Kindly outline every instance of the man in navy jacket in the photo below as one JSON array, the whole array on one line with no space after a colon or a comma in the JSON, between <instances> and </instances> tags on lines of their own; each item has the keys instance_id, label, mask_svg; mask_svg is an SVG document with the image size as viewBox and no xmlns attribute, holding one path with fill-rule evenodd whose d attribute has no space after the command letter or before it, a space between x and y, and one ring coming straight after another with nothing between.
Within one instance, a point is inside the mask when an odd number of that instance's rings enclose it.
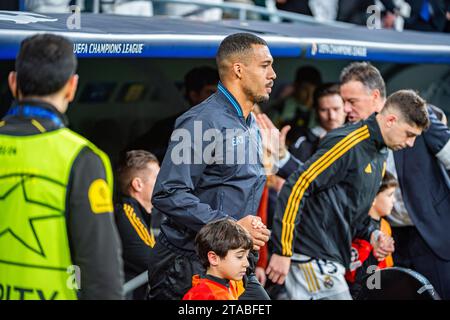
<instances>
[{"instance_id":1,"label":"man in navy jacket","mask_svg":"<svg viewBox=\"0 0 450 320\"><path fill-rule=\"evenodd\" d=\"M192 285L192 275L204 272L198 257L195 252L194 240L197 233L208 222L228 217L234 219L250 233L253 239L254 248L248 257L250 266L247 273L245 291L241 299L270 299L257 280L254 271L258 256L257 251L268 239L269 232L255 215L258 208L265 181L265 172L260 156L261 140L255 119L251 112L255 104L268 100L274 80L276 76L272 66L273 59L264 40L248 33L240 33L229 36L222 41L217 54L217 62L221 81L218 85L218 91L200 104L192 108L177 119L174 132L157 179L152 200L154 207L167 216L161 226L161 232L149 261L149 299L181 299Z\"/></svg>"}]
</instances>

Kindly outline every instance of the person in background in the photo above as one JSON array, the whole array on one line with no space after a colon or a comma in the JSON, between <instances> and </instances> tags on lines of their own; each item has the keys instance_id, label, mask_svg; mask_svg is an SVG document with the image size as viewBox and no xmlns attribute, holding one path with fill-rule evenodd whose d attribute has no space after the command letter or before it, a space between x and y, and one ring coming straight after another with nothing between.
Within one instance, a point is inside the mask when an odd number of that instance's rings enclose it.
<instances>
[{"instance_id":1,"label":"person in background","mask_svg":"<svg viewBox=\"0 0 450 320\"><path fill-rule=\"evenodd\" d=\"M42 13L69 13L69 7L72 1L68 0L25 0L25 7L27 11L37 12Z\"/></svg>"},{"instance_id":2,"label":"person in background","mask_svg":"<svg viewBox=\"0 0 450 320\"><path fill-rule=\"evenodd\" d=\"M200 66L192 69L184 76L184 95L190 107L192 107L202 102L217 91L217 85L219 81L219 76L216 69L208 66ZM158 159L161 163L167 150L170 138L173 131L176 119L182 114L180 113L177 114L156 122L151 128L151 129L138 138L129 146L129 150L143 149L152 152Z\"/></svg>"},{"instance_id":3,"label":"person in background","mask_svg":"<svg viewBox=\"0 0 450 320\"><path fill-rule=\"evenodd\" d=\"M330 131L342 126L346 120L346 114L344 110L344 104L339 91L339 85L334 83L327 83L316 88L313 97L313 108L315 111L316 117L318 120L318 125L312 128L308 129L296 127L289 132L287 137L290 153L300 161L305 162L317 149L319 143L324 136ZM289 141L293 141L293 143L289 143Z\"/></svg>"},{"instance_id":4,"label":"person in background","mask_svg":"<svg viewBox=\"0 0 450 320\"><path fill-rule=\"evenodd\" d=\"M363 284L364 277L373 272L369 267L374 266L381 269L394 266L392 255L390 254L384 259L380 261L373 255L373 246L366 240L355 238L352 242L352 253L350 267L345 276L353 299L357 299ZM369 211L369 215L377 224L380 231L389 236L393 236L389 222L384 218L390 215L394 204L394 196L395 190L398 186L398 182L392 174L386 171L379 190Z\"/></svg>"},{"instance_id":5,"label":"person in background","mask_svg":"<svg viewBox=\"0 0 450 320\"><path fill-rule=\"evenodd\" d=\"M318 86L322 84L322 80L320 72L314 66L303 66L297 69L292 91L290 95L274 103L272 107L273 113L271 116L275 124L280 126L289 125L293 127L298 127L311 128L315 126L316 122L315 116L312 111L313 101L313 93Z\"/></svg>"},{"instance_id":6,"label":"person in background","mask_svg":"<svg viewBox=\"0 0 450 320\"><path fill-rule=\"evenodd\" d=\"M140 150L133 150L127 152L121 160L117 172L117 176L120 192L119 200L115 206L115 219L119 232L122 244L125 276L125 280L128 281L139 275L147 270L149 253L155 244L155 238L152 231L151 217L151 213L153 206L151 202L151 197L156 179L159 172L159 163L156 157L148 151ZM146 284L135 290L128 298L132 298L135 300L141 300L145 299Z\"/></svg>"},{"instance_id":7,"label":"person in background","mask_svg":"<svg viewBox=\"0 0 450 320\"><path fill-rule=\"evenodd\" d=\"M276 0L276 7L280 10L292 12L300 14L312 16L312 13L310 8L309 7L308 1L287 0Z\"/></svg>"},{"instance_id":8,"label":"person in background","mask_svg":"<svg viewBox=\"0 0 450 320\"><path fill-rule=\"evenodd\" d=\"M336 20L366 26L368 21L368 19L372 12L367 10L377 4L377 1L371 0L361 0L357 1L349 0L339 0L337 16ZM395 20L398 10L393 0L380 0L385 10L382 13L382 26L385 28L392 28Z\"/></svg>"},{"instance_id":9,"label":"person in background","mask_svg":"<svg viewBox=\"0 0 450 320\"><path fill-rule=\"evenodd\" d=\"M404 0L410 5L411 9L410 17L405 20L405 29L432 32L444 32L450 17L450 0Z\"/></svg>"}]
</instances>

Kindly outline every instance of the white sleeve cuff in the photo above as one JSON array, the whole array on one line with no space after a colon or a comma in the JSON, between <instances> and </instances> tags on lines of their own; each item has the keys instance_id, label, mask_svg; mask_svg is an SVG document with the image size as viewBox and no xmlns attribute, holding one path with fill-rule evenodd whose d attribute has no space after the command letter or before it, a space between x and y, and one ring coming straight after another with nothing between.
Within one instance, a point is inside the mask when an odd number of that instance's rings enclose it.
<instances>
[{"instance_id":1,"label":"white sleeve cuff","mask_svg":"<svg viewBox=\"0 0 450 320\"><path fill-rule=\"evenodd\" d=\"M288 151L286 151L286 156L278 161L276 164L277 168L282 168L289 160L291 156L290 152Z\"/></svg>"},{"instance_id":2,"label":"white sleeve cuff","mask_svg":"<svg viewBox=\"0 0 450 320\"><path fill-rule=\"evenodd\" d=\"M371 235L373 234L374 236L373 241L371 241L371 245L374 246L375 244L376 243L377 243L382 232L381 231L377 229L378 230L373 231Z\"/></svg>"}]
</instances>

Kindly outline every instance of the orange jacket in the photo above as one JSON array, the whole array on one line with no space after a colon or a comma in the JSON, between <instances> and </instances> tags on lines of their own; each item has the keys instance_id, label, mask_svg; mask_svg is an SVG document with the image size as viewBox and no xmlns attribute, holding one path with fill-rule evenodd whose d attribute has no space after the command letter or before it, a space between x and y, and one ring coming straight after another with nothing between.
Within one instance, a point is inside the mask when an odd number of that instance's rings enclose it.
<instances>
[{"instance_id":1,"label":"orange jacket","mask_svg":"<svg viewBox=\"0 0 450 320\"><path fill-rule=\"evenodd\" d=\"M219 283L214 281L207 278L202 278L198 275L194 275L192 278L192 288L184 295L183 300L237 300L244 290L243 286L242 281L229 280L229 288Z\"/></svg>"}]
</instances>

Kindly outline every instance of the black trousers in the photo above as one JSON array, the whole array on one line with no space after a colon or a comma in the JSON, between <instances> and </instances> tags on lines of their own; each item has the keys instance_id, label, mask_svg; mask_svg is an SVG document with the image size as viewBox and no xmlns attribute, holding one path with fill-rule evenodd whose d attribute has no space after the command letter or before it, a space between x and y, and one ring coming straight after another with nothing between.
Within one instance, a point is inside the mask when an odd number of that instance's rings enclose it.
<instances>
[{"instance_id":1,"label":"black trousers","mask_svg":"<svg viewBox=\"0 0 450 320\"><path fill-rule=\"evenodd\" d=\"M395 241L395 251L393 256L394 260L394 265L411 269L418 272L427 278L433 286L441 298L446 300L450 300L450 261L444 260L437 256L426 243L416 228L411 226L412 227L393 227L392 230L393 237Z\"/></svg>"},{"instance_id":2,"label":"black trousers","mask_svg":"<svg viewBox=\"0 0 450 320\"><path fill-rule=\"evenodd\" d=\"M205 271L196 254L182 251L174 247L163 237L159 237L157 242L151 253L149 264L149 285L147 298L150 300L181 300L186 292L192 287L192 276L195 274L204 274ZM250 266L247 271L247 274L244 280L245 292L240 296L239 300L270 300L268 295L256 278L254 272L258 256L252 252L249 257Z\"/></svg>"}]
</instances>

